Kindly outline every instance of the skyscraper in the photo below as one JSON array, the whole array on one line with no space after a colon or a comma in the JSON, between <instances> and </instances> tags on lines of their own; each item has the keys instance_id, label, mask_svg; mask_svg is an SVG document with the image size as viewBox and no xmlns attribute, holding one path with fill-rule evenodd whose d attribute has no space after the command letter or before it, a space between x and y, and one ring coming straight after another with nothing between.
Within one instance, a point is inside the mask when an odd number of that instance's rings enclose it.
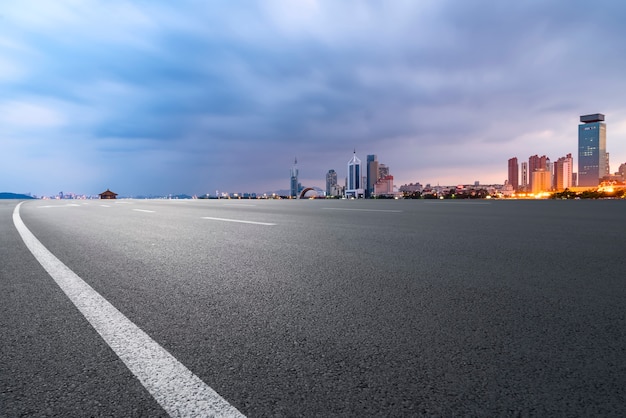
<instances>
[{"instance_id":1,"label":"skyscraper","mask_svg":"<svg viewBox=\"0 0 626 418\"><path fill-rule=\"evenodd\" d=\"M337 175L336 170L332 169L330 170L329 170L326 176L326 195L329 196L334 196L337 185Z\"/></svg>"},{"instance_id":2,"label":"skyscraper","mask_svg":"<svg viewBox=\"0 0 626 418\"><path fill-rule=\"evenodd\" d=\"M346 195L352 196L357 198L364 195L364 191L361 178L362 174L361 165L361 160L357 158L355 150L354 155L347 165L348 172L346 190Z\"/></svg>"},{"instance_id":3,"label":"skyscraper","mask_svg":"<svg viewBox=\"0 0 626 418\"><path fill-rule=\"evenodd\" d=\"M578 185L582 187L593 187L598 186L601 178L608 172L606 150L606 131L605 116L600 113L580 116L580 124L578 128Z\"/></svg>"},{"instance_id":4,"label":"skyscraper","mask_svg":"<svg viewBox=\"0 0 626 418\"><path fill-rule=\"evenodd\" d=\"M519 189L519 169L518 158L514 157L508 160L508 182L512 187L515 192Z\"/></svg>"},{"instance_id":5,"label":"skyscraper","mask_svg":"<svg viewBox=\"0 0 626 418\"><path fill-rule=\"evenodd\" d=\"M297 158L295 158L294 164L291 169L290 190L290 196L293 197L297 197L299 192L299 188L298 177L299 172L297 166Z\"/></svg>"},{"instance_id":6,"label":"skyscraper","mask_svg":"<svg viewBox=\"0 0 626 418\"><path fill-rule=\"evenodd\" d=\"M367 184L366 197L371 197L374 193L374 187L379 177L378 173L379 169L379 164L377 160L377 155L368 155L367 158L366 174L367 176Z\"/></svg>"},{"instance_id":7,"label":"skyscraper","mask_svg":"<svg viewBox=\"0 0 626 418\"><path fill-rule=\"evenodd\" d=\"M528 163L526 162L522 162L521 167L521 189L528 192L529 184L528 167Z\"/></svg>"}]
</instances>

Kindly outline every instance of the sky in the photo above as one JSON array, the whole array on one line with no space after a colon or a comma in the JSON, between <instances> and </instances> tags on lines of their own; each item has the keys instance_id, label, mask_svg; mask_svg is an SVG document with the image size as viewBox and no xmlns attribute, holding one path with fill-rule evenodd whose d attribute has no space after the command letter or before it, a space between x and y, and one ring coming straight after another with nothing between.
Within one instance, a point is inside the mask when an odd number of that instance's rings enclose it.
<instances>
[{"instance_id":1,"label":"sky","mask_svg":"<svg viewBox=\"0 0 626 418\"><path fill-rule=\"evenodd\" d=\"M124 196L240 192L269 192L289 188L290 169L297 157L301 185L325 188L325 174L333 168L342 182L354 151L363 162L371 153L390 168L396 186L415 182L446 185L503 183L507 176L507 160L513 156L524 162L532 155L546 155L553 161L571 152L577 168L577 134L580 114L605 113L612 173L626 158L626 1L532 0L509 2L498 0L265 0L259 1L147 0L125 1L58 0L51 2L23 0L0 4L0 191L50 196L60 192L92 195L110 189Z\"/></svg>"}]
</instances>

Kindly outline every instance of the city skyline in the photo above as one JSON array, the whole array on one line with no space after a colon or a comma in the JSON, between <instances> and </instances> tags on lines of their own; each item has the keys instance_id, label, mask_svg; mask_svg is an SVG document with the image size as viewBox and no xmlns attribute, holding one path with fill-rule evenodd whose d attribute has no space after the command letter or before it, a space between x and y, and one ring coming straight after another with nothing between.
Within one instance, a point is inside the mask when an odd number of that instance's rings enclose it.
<instances>
[{"instance_id":1,"label":"city skyline","mask_svg":"<svg viewBox=\"0 0 626 418\"><path fill-rule=\"evenodd\" d=\"M613 163L615 169L611 170L609 149L607 145L607 125L605 121L605 115L600 113L581 115L579 119L577 145L578 150L577 159L577 171L574 171L574 158L571 152L552 161L547 155L532 155L520 165L516 156L508 159L508 173L507 182L511 190L515 192L529 192L534 194L551 191L559 192L574 187L585 188L594 188L604 181L611 181L626 182L626 176L624 172L626 162Z\"/></svg>"},{"instance_id":2,"label":"city skyline","mask_svg":"<svg viewBox=\"0 0 626 418\"><path fill-rule=\"evenodd\" d=\"M333 168L342 180L347 157L355 147L364 157L375 154L390 167L396 185L418 182L436 184L502 184L507 177L506 162L511 156L548 155L554 160L568 154L577 155L577 116L601 111L609 121L611 172L626 160L626 80L623 76L626 5L604 0L587 7L586 3L561 0L545 4L504 4L489 0L470 5L449 2L297 1L252 2L247 4L220 4L114 1L106 5L88 1L78 3L64 0L52 3L18 2L5 5L0 15L0 147L0 191L52 196L60 191L95 194L109 188L125 196L212 193L216 190L262 192L289 188L285 175L294 156L298 156L299 183L324 189L326 172Z\"/></svg>"}]
</instances>

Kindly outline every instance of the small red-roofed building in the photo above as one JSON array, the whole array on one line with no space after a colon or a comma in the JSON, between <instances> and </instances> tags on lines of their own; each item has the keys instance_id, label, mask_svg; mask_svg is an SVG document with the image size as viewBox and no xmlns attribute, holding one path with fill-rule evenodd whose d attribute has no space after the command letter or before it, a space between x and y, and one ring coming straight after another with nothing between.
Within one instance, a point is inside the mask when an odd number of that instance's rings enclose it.
<instances>
[{"instance_id":1,"label":"small red-roofed building","mask_svg":"<svg viewBox=\"0 0 626 418\"><path fill-rule=\"evenodd\" d=\"M101 200L102 199L116 199L118 194L113 192L108 189L104 192L99 194Z\"/></svg>"}]
</instances>

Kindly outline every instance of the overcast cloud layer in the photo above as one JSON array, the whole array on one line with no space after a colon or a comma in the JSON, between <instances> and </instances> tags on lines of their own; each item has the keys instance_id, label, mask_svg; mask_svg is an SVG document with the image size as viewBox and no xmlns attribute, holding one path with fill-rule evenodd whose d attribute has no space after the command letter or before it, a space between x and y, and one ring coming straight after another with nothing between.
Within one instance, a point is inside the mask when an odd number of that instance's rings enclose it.
<instances>
[{"instance_id":1,"label":"overcast cloud layer","mask_svg":"<svg viewBox=\"0 0 626 418\"><path fill-rule=\"evenodd\" d=\"M515 156L522 161L535 153L555 159L572 152L577 166L577 127L580 114L605 113L612 172L626 161L626 2L616 1L529 0L524 2L486 1L418 1L280 0L211 2L207 1L27 1L3 2L0 14L0 191L54 195L60 191L95 194L109 188L123 195L182 193L262 192L289 188L289 169L297 156L303 185L324 187L325 172L334 168L342 179L354 148L363 162L370 153L389 166L397 185L418 181L424 184L504 183L508 158Z\"/></svg>"}]
</instances>

